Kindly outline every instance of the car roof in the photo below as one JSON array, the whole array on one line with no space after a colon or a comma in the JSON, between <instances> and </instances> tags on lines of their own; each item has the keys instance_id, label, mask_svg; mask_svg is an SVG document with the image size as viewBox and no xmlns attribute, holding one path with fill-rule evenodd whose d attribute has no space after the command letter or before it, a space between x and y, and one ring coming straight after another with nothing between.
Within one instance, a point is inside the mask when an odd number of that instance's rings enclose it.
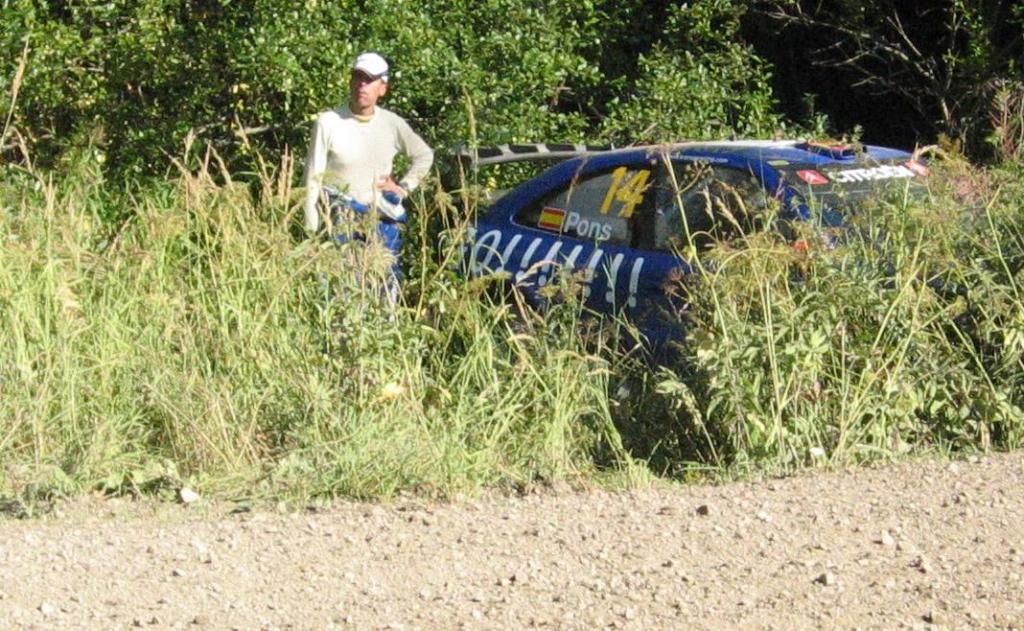
<instances>
[{"instance_id":1,"label":"car roof","mask_svg":"<svg viewBox=\"0 0 1024 631\"><path fill-rule=\"evenodd\" d=\"M666 154L676 158L700 159L706 158L712 161L789 163L818 165L829 164L848 164L867 159L890 159L909 158L911 154L901 150L869 145L843 145L816 143L800 140L725 140L721 141L692 141L611 149L569 144L546 144L502 145L492 148L461 151L460 156L470 158L476 166L522 161L561 160L577 167L585 163L598 168L603 165L644 162Z\"/></svg>"},{"instance_id":2,"label":"car roof","mask_svg":"<svg viewBox=\"0 0 1024 631\"><path fill-rule=\"evenodd\" d=\"M674 158L722 160L761 163L765 162L819 165L832 164L848 164L867 159L878 159L909 158L911 154L901 150L869 145L827 145L794 140L777 141L738 140L734 141L698 141L634 147L591 153L579 157L580 161L601 158L617 161L630 162L657 157L666 153Z\"/></svg>"},{"instance_id":3,"label":"car roof","mask_svg":"<svg viewBox=\"0 0 1024 631\"><path fill-rule=\"evenodd\" d=\"M495 148L464 151L459 157L467 157L478 166L524 161L557 161L541 173L522 182L494 201L491 210L497 213L505 213L577 177L623 166L639 168L669 156L674 161L702 161L739 169L753 169L766 174L787 166L806 165L816 169L831 166L860 166L875 160L909 160L912 154L900 150L871 146L848 147L810 143L797 140L775 141L753 140L700 141L638 146L615 149L598 149L576 145L503 145Z\"/></svg>"}]
</instances>

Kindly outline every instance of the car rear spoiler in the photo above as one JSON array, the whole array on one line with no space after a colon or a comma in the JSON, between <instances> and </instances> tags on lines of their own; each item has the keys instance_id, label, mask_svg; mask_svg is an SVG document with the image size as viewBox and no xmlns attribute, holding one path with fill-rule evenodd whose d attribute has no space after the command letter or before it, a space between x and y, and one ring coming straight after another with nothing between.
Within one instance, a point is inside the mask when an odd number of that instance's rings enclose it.
<instances>
[{"instance_id":1,"label":"car rear spoiler","mask_svg":"<svg viewBox=\"0 0 1024 631\"><path fill-rule=\"evenodd\" d=\"M557 160L570 158L608 150L612 147L574 144L533 143L535 144L503 144L496 147L478 148L461 147L457 149L456 155L460 161L468 160L470 167L474 169L483 166L524 161Z\"/></svg>"}]
</instances>

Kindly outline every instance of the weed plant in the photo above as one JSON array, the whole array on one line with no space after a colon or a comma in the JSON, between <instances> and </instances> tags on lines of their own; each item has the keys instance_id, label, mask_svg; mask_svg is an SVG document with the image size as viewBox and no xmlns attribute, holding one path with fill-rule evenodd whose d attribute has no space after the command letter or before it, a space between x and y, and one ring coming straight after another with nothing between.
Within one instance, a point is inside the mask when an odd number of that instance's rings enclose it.
<instances>
[{"instance_id":1,"label":"weed plant","mask_svg":"<svg viewBox=\"0 0 1024 631\"><path fill-rule=\"evenodd\" d=\"M683 448L718 467L782 471L808 465L844 464L892 458L909 453L1019 447L1024 439L1024 307L1021 296L1024 262L1024 208L1019 170L973 171L952 161L934 170L929 196L916 199L899 191L858 211L838 246L827 247L814 229L803 235L809 248L795 248L776 231L757 232L716 246L702 257L701 271L683 286L690 308L677 316L688 326L688 340L675 369L664 369L657 387L677 411L676 428L687 428L688 442L662 458L679 463Z\"/></svg>"},{"instance_id":2,"label":"weed plant","mask_svg":"<svg viewBox=\"0 0 1024 631\"><path fill-rule=\"evenodd\" d=\"M608 363L585 348L577 331L579 310L567 305L548 319L518 319L509 304L490 299L486 281L463 282L452 272L468 217L459 216L442 200L417 210L426 219L411 227L405 301L393 310L380 298L389 261L384 250L358 243L342 245L295 236L296 211L290 167L262 168L250 185L239 184L209 159L197 170L182 169L176 180L121 188L107 184L88 150L69 160L60 176L19 169L4 172L0 193L0 495L38 501L54 494L86 491L171 494L185 483L217 495L384 498L406 490L439 497L489 486L570 479L595 472L598 452L605 468L629 469L629 458L620 450L607 403ZM439 242L415 236L429 220L444 226Z\"/></svg>"},{"instance_id":3,"label":"weed plant","mask_svg":"<svg viewBox=\"0 0 1024 631\"><path fill-rule=\"evenodd\" d=\"M86 149L68 155L57 175L8 166L0 177L0 496L27 505L57 495L90 491L171 496L185 484L217 496L383 498L406 492L442 497L478 489L617 474L624 485L647 479L647 471L676 477L689 472L778 471L888 459L919 452L1018 448L1024 440L1024 311L1021 295L1024 255L1024 181L1015 163L989 171L937 167L927 199L896 195L859 211L841 244L825 248L812 226L797 227L811 247L794 249L778 229L757 230L711 247L681 287L687 307L675 315L687 329L687 341L670 364L654 367L607 328L590 334L569 277L544 315L526 310L497 290L502 279L464 280L455 273L470 215L456 210L444 190L420 198L408 229L402 303L393 310L381 298L389 261L384 251L360 244L339 245L299 235L291 165L259 166L243 185L210 158L166 181L117 186L105 180L95 154Z\"/></svg>"}]
</instances>

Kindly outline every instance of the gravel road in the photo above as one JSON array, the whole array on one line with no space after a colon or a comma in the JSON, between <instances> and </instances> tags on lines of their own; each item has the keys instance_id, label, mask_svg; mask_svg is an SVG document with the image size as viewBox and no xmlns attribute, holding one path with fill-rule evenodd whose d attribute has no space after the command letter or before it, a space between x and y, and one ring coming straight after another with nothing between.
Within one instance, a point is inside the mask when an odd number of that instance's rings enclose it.
<instances>
[{"instance_id":1,"label":"gravel road","mask_svg":"<svg viewBox=\"0 0 1024 631\"><path fill-rule=\"evenodd\" d=\"M199 502L188 506L94 499L65 506L58 515L36 520L0 520L0 629L575 629L872 628L1024 629L1024 533L1023 454L985 456L972 462L917 462L876 469L813 473L790 478L721 485L678 486L633 492L546 491L519 497L492 497L441 504L407 500L389 505L344 503L323 511L282 514L269 509L231 514L230 507Z\"/></svg>"}]
</instances>

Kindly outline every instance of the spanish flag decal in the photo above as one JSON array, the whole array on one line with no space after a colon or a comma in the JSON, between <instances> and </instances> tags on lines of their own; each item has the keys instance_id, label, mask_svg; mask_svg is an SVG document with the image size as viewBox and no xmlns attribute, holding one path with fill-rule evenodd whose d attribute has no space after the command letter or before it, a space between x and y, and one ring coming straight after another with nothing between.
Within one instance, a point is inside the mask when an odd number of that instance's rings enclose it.
<instances>
[{"instance_id":1,"label":"spanish flag decal","mask_svg":"<svg viewBox=\"0 0 1024 631\"><path fill-rule=\"evenodd\" d=\"M542 229L548 230L561 231L566 213L564 209L548 207L544 207L541 212L537 226Z\"/></svg>"}]
</instances>

